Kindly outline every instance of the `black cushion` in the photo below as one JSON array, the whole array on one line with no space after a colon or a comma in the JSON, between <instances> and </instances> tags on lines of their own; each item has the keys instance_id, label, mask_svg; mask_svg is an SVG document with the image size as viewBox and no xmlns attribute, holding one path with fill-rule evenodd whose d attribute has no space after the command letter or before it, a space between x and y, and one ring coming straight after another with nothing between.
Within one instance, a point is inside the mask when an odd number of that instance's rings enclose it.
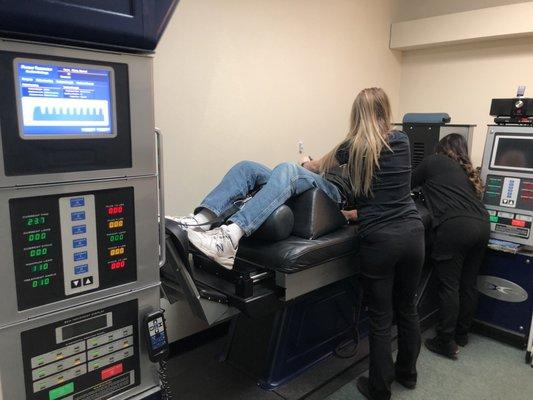
<instances>
[{"instance_id":1,"label":"black cushion","mask_svg":"<svg viewBox=\"0 0 533 400\"><path fill-rule=\"evenodd\" d=\"M343 262L353 263L355 269L355 256L358 250L357 241L357 228L352 225L346 225L333 232L312 241L295 236L291 236L283 241L273 242L262 241L251 238L245 238L240 241L235 263L235 270L242 268L259 267L285 273L292 273L297 272L336 260Z\"/></svg>"},{"instance_id":2,"label":"black cushion","mask_svg":"<svg viewBox=\"0 0 533 400\"><path fill-rule=\"evenodd\" d=\"M317 188L313 188L296 197L289 200L286 204L292 209L294 216L294 226L292 234L305 239L316 239L347 225L347 221L340 211L339 206L333 201L321 190Z\"/></svg>"},{"instance_id":3,"label":"black cushion","mask_svg":"<svg viewBox=\"0 0 533 400\"><path fill-rule=\"evenodd\" d=\"M292 210L286 205L282 205L273 212L257 231L256 231L250 236L255 239L270 241L279 241L288 238L291 234L294 224L294 218Z\"/></svg>"}]
</instances>

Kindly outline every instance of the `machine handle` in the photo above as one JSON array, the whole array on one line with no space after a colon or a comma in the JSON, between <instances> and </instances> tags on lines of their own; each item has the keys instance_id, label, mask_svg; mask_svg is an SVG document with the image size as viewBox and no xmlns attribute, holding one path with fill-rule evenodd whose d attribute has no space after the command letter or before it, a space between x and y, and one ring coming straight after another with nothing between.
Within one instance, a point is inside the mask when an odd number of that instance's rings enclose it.
<instances>
[{"instance_id":1,"label":"machine handle","mask_svg":"<svg viewBox=\"0 0 533 400\"><path fill-rule=\"evenodd\" d=\"M156 145L157 167L157 173L159 209L159 268L163 267L166 261L165 231L164 185L163 174L162 136L160 128L155 128Z\"/></svg>"}]
</instances>

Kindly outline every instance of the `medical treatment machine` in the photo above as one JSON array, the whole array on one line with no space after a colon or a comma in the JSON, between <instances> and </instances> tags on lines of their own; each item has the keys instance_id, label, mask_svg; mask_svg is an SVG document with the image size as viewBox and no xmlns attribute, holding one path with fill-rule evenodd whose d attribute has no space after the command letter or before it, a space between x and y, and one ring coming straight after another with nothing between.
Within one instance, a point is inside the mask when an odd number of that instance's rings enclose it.
<instances>
[{"instance_id":1,"label":"medical treatment machine","mask_svg":"<svg viewBox=\"0 0 533 400\"><path fill-rule=\"evenodd\" d=\"M150 329L154 346L165 341L162 318L151 320L145 325L145 316L159 310L159 264L162 256L158 216L163 213L155 135L151 52L154 48L177 2L173 1L96 2L92 1L32 2L2 1L0 5L0 218L0 294L0 400L50 400L155 399L160 387L157 365L150 361L144 333Z\"/></svg>"}]
</instances>

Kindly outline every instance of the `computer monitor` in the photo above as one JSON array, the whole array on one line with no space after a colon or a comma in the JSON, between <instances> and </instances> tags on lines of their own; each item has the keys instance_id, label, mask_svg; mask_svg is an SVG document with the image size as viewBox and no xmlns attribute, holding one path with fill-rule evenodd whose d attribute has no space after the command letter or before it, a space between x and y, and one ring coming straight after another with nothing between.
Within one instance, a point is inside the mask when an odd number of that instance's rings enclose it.
<instances>
[{"instance_id":1,"label":"computer monitor","mask_svg":"<svg viewBox=\"0 0 533 400\"><path fill-rule=\"evenodd\" d=\"M114 70L108 66L92 65L44 60L16 58L13 60L19 131L20 137L26 140L104 138L114 138L117 134Z\"/></svg>"},{"instance_id":2,"label":"computer monitor","mask_svg":"<svg viewBox=\"0 0 533 400\"><path fill-rule=\"evenodd\" d=\"M528 173L533 173L533 136L527 135L519 135L510 133L512 134L495 134L494 146L491 158L490 167L492 169L514 171Z\"/></svg>"}]
</instances>

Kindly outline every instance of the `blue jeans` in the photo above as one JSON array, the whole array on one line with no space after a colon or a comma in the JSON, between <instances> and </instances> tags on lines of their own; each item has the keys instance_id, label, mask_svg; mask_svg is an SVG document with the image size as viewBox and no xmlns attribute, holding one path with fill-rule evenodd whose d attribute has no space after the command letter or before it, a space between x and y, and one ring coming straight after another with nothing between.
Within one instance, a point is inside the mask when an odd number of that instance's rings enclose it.
<instances>
[{"instance_id":1,"label":"blue jeans","mask_svg":"<svg viewBox=\"0 0 533 400\"><path fill-rule=\"evenodd\" d=\"M290 198L298 195L314 187L320 188L334 201L340 204L342 200L338 188L321 176L293 163L281 163L272 170L258 163L249 161L242 161L233 166L218 185L212 190L198 207L207 209L219 216L231 209L235 200L243 198L257 186L264 185L242 208L231 217L229 221L237 224L248 236L258 229L273 212Z\"/></svg>"}]
</instances>

